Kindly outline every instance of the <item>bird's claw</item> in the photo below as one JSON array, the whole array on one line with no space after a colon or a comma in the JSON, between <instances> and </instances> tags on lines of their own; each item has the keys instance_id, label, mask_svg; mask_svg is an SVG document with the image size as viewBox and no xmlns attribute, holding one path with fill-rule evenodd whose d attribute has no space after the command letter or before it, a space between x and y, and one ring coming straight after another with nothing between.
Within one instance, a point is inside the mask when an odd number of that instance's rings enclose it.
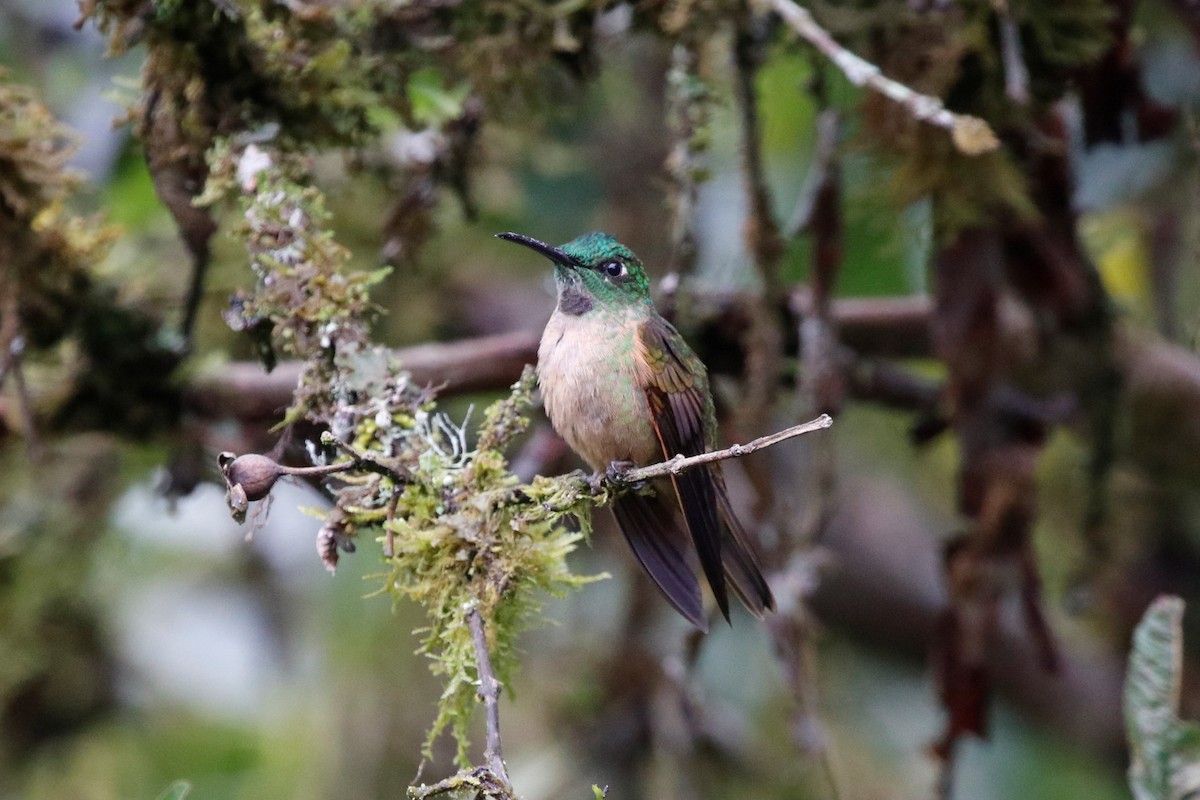
<instances>
[{"instance_id":1,"label":"bird's claw","mask_svg":"<svg viewBox=\"0 0 1200 800\"><path fill-rule=\"evenodd\" d=\"M646 480L636 481L630 481L625 477L625 473L637 466L633 461L625 460L618 460L610 463L606 469L605 474L605 478L609 483L626 485L637 491L646 485Z\"/></svg>"}]
</instances>

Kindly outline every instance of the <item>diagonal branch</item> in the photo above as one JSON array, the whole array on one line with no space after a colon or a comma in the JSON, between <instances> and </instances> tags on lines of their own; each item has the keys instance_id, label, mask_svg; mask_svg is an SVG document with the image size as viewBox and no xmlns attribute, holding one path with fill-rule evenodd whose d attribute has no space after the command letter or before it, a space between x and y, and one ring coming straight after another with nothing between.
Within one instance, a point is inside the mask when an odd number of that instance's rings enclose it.
<instances>
[{"instance_id":1,"label":"diagonal branch","mask_svg":"<svg viewBox=\"0 0 1200 800\"><path fill-rule=\"evenodd\" d=\"M613 476L621 483L635 483L669 475L677 475L691 468L732 458L737 458L774 445L791 438L818 430L828 428L833 424L832 418L826 413L813 420L793 426L778 432L757 438L746 444L735 444L727 448L687 457L680 454L666 461L617 473Z\"/></svg>"},{"instance_id":2,"label":"diagonal branch","mask_svg":"<svg viewBox=\"0 0 1200 800\"><path fill-rule=\"evenodd\" d=\"M853 84L870 88L903 106L913 117L950 131L956 148L967 155L978 155L996 149L1000 143L989 126L982 118L950 112L938 98L923 94L882 74L879 67L843 47L823 28L816 22L809 11L791 0L766 0L770 7L803 38L834 63Z\"/></svg>"}]
</instances>

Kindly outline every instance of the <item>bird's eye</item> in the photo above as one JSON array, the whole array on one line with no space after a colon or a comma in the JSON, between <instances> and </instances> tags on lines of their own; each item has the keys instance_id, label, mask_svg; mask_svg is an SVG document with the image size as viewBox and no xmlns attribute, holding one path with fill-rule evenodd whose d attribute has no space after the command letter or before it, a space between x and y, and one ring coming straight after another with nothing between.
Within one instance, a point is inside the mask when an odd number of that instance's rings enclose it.
<instances>
[{"instance_id":1,"label":"bird's eye","mask_svg":"<svg viewBox=\"0 0 1200 800\"><path fill-rule=\"evenodd\" d=\"M617 278L626 274L626 267L621 261L613 260L603 264L601 269L610 277Z\"/></svg>"}]
</instances>

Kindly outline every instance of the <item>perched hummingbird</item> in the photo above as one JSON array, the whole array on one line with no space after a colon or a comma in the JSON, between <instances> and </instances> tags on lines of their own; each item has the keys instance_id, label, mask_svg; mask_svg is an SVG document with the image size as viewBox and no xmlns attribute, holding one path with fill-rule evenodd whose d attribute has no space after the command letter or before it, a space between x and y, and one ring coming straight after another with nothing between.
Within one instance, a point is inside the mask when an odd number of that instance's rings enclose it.
<instances>
[{"instance_id":1,"label":"perched hummingbird","mask_svg":"<svg viewBox=\"0 0 1200 800\"><path fill-rule=\"evenodd\" d=\"M554 262L558 304L543 333L538 353L538 376L546 412L554 428L592 468L600 472L627 465L649 465L680 454L695 455L715 447L716 419L706 369L675 328L654 309L644 265L632 251L609 234L591 232L557 248L518 233L500 233L497 237L529 247ZM750 612L758 616L775 605L750 539L733 514L719 462L659 480L654 494L624 493L612 506L617 521L636 557L674 607L698 629L707 630L700 586L691 565L693 547L722 614L729 620L727 582ZM675 511L682 510L683 529Z\"/></svg>"}]
</instances>

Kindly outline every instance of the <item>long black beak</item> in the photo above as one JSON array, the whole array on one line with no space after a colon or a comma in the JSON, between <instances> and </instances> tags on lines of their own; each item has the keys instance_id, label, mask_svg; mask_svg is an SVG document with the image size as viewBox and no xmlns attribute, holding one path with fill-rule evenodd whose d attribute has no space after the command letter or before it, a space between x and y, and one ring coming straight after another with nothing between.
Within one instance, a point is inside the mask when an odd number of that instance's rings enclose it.
<instances>
[{"instance_id":1,"label":"long black beak","mask_svg":"<svg viewBox=\"0 0 1200 800\"><path fill-rule=\"evenodd\" d=\"M496 234L497 238L520 244L544 255L554 263L563 266L580 267L583 265L578 260L559 248L547 244L539 240L517 233L506 232Z\"/></svg>"}]
</instances>

